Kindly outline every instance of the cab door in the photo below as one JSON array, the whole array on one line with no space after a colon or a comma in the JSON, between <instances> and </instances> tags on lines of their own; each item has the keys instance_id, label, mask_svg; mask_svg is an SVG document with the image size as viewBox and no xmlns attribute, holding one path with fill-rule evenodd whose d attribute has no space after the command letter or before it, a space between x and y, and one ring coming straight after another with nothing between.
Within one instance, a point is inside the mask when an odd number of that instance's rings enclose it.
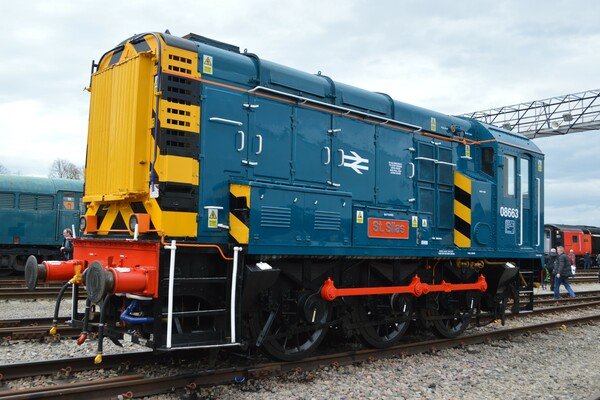
<instances>
[{"instance_id":1,"label":"cab door","mask_svg":"<svg viewBox=\"0 0 600 400\"><path fill-rule=\"evenodd\" d=\"M521 201L517 184L517 174L518 156L507 149L500 152L500 165L502 175L500 183L498 186L498 214L499 218L498 231L498 247L506 249L512 249L521 244Z\"/></svg>"},{"instance_id":2,"label":"cab door","mask_svg":"<svg viewBox=\"0 0 600 400\"><path fill-rule=\"evenodd\" d=\"M534 196L531 179L532 173L532 164L530 156L523 154L519 159L519 188L518 192L519 198L519 245L522 247L533 247L533 232L535 220L535 214L532 209L532 201L534 200Z\"/></svg>"},{"instance_id":3,"label":"cab door","mask_svg":"<svg viewBox=\"0 0 600 400\"><path fill-rule=\"evenodd\" d=\"M62 239L62 231L65 229L72 229L73 226L78 227L79 223L79 201L80 199L78 194L74 192L59 191L56 196L57 202L57 223L55 235L55 239L60 242Z\"/></svg>"}]
</instances>

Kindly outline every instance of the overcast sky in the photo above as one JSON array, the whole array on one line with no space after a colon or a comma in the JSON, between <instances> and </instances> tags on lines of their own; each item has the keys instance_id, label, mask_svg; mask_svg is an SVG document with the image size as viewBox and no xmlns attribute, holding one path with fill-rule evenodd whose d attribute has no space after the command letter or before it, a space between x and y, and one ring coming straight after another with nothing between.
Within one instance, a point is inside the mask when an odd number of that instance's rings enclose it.
<instances>
[{"instance_id":1,"label":"overcast sky","mask_svg":"<svg viewBox=\"0 0 600 400\"><path fill-rule=\"evenodd\" d=\"M0 68L0 162L11 171L27 175L46 176L52 160L61 156L80 165L84 164L89 97L82 89L89 83L90 62L124 39L136 33L169 29L172 34L183 35L192 32L246 48L262 58L314 73L321 71L338 81L375 91L386 92L396 99L450 114L457 114L592 89L600 87L598 68L600 64L600 2L592 1L351 1L160 1L58 1L0 2L0 18L3 28ZM546 154L546 222L600 225L600 132L535 140Z\"/></svg>"}]
</instances>

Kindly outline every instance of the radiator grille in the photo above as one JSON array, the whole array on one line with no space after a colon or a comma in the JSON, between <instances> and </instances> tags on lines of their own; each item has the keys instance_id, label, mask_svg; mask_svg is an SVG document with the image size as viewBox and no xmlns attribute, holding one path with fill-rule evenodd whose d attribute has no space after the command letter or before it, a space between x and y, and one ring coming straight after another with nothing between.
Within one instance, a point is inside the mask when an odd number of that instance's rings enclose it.
<instances>
[{"instance_id":1,"label":"radiator grille","mask_svg":"<svg viewBox=\"0 0 600 400\"><path fill-rule=\"evenodd\" d=\"M261 206L261 227L288 228L291 226L291 210L288 208L279 207Z\"/></svg>"},{"instance_id":2,"label":"radiator grille","mask_svg":"<svg viewBox=\"0 0 600 400\"><path fill-rule=\"evenodd\" d=\"M315 217L314 230L324 230L339 231L341 227L341 217L340 213L336 212L320 211L315 211Z\"/></svg>"},{"instance_id":3,"label":"radiator grille","mask_svg":"<svg viewBox=\"0 0 600 400\"><path fill-rule=\"evenodd\" d=\"M14 205L15 197L14 193L0 193L0 208L14 208Z\"/></svg>"}]
</instances>

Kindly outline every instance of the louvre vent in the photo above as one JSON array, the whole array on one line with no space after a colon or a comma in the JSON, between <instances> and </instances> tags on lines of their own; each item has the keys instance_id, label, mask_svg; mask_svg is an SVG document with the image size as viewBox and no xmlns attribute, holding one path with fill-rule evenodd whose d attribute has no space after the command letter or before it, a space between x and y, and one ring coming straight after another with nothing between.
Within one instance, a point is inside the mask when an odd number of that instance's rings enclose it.
<instances>
[{"instance_id":1,"label":"louvre vent","mask_svg":"<svg viewBox=\"0 0 600 400\"><path fill-rule=\"evenodd\" d=\"M20 209L29 210L34 210L36 207L36 197L33 195L25 194L21 194L19 197L19 207Z\"/></svg>"},{"instance_id":2,"label":"louvre vent","mask_svg":"<svg viewBox=\"0 0 600 400\"><path fill-rule=\"evenodd\" d=\"M315 217L314 230L324 230L339 231L341 226L341 217L340 213L336 212L320 211L315 211Z\"/></svg>"},{"instance_id":3,"label":"louvre vent","mask_svg":"<svg viewBox=\"0 0 600 400\"><path fill-rule=\"evenodd\" d=\"M15 197L14 193L0 193L0 208L14 208L14 203Z\"/></svg>"},{"instance_id":4,"label":"louvre vent","mask_svg":"<svg viewBox=\"0 0 600 400\"><path fill-rule=\"evenodd\" d=\"M37 201L37 209L40 210L52 210L53 208L53 197L51 196L38 196Z\"/></svg>"},{"instance_id":5,"label":"louvre vent","mask_svg":"<svg viewBox=\"0 0 600 400\"><path fill-rule=\"evenodd\" d=\"M262 206L261 209L261 227L288 228L291 226L291 211L289 208Z\"/></svg>"}]
</instances>

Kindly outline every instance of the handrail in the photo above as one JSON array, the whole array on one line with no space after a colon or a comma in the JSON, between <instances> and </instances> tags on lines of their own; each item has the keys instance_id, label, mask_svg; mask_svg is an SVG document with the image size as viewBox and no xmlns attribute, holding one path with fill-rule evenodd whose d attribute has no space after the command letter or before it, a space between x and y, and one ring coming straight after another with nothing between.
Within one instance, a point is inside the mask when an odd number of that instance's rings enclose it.
<instances>
[{"instance_id":1,"label":"handrail","mask_svg":"<svg viewBox=\"0 0 600 400\"><path fill-rule=\"evenodd\" d=\"M233 257L227 257L224 253L220 246L213 244L191 243L177 243L178 248L179 247L185 247L208 248L212 248L217 249L217 250L222 258L226 261L233 261ZM161 236L161 243L164 247L165 246L169 243L165 242L164 237Z\"/></svg>"},{"instance_id":2,"label":"handrail","mask_svg":"<svg viewBox=\"0 0 600 400\"><path fill-rule=\"evenodd\" d=\"M541 231L540 233L541 225L541 182L540 178L536 178L537 186L537 238L536 247L539 247L541 243Z\"/></svg>"},{"instance_id":3,"label":"handrail","mask_svg":"<svg viewBox=\"0 0 600 400\"><path fill-rule=\"evenodd\" d=\"M398 125L406 127L415 131L421 131L422 127L400 121L394 120L348 108L303 97L261 86L257 86L247 92L252 93L258 91L263 91L294 99L306 103L310 103L325 107L356 114L381 121L384 123L394 123Z\"/></svg>"}]
</instances>

